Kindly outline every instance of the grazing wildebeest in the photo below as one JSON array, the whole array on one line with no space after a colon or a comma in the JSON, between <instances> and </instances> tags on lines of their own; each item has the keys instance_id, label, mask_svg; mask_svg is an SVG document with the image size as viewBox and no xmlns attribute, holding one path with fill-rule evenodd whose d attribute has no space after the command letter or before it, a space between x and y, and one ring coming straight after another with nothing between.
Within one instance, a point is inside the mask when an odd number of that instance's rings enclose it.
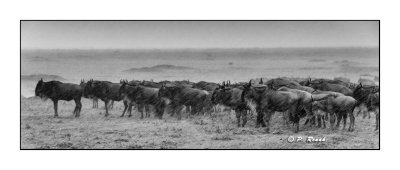
<instances>
[{"instance_id":1,"label":"grazing wildebeest","mask_svg":"<svg viewBox=\"0 0 400 170\"><path fill-rule=\"evenodd\" d=\"M155 107L156 111L156 116L161 119L162 118L163 106L159 97L158 96L159 89L157 88L143 86L139 84L140 85L133 85L133 86L128 83L124 81L123 81L121 86L119 90L119 94L123 97L124 102L127 102L130 106L136 103L138 105L138 109L141 114L141 119L145 118L144 117L143 114L143 110L145 110L146 117L150 117L149 109L149 105L151 105ZM129 108L129 118L131 115L131 111ZM123 117L125 112L120 116Z\"/></svg>"},{"instance_id":2,"label":"grazing wildebeest","mask_svg":"<svg viewBox=\"0 0 400 170\"><path fill-rule=\"evenodd\" d=\"M277 90L279 91L289 91L297 94L300 98L300 105L304 111L305 111L307 116L307 120L305 124L307 124L310 119L311 119L313 115L312 108L312 102L314 101L318 101L323 100L330 96L332 94L312 94L306 91L296 89L292 89L287 87L282 87Z\"/></svg>"},{"instance_id":3,"label":"grazing wildebeest","mask_svg":"<svg viewBox=\"0 0 400 170\"><path fill-rule=\"evenodd\" d=\"M89 99L92 99L92 108L98 108L98 98L97 98L93 96L88 96ZM85 88L86 84L87 83L83 80L81 80L80 85L83 89Z\"/></svg>"},{"instance_id":4,"label":"grazing wildebeest","mask_svg":"<svg viewBox=\"0 0 400 170\"><path fill-rule=\"evenodd\" d=\"M214 91L211 100L214 104L220 104L232 108L235 112L237 120L237 126L240 127L240 126L244 127L247 122L247 112L248 108L246 103L241 100L241 97L243 90L235 87L226 87L224 85L217 87ZM242 124L240 124L240 123L242 119Z\"/></svg>"},{"instance_id":5,"label":"grazing wildebeest","mask_svg":"<svg viewBox=\"0 0 400 170\"><path fill-rule=\"evenodd\" d=\"M309 86L317 90L328 91L338 92L343 94L347 96L351 96L353 95L353 91L349 88L343 85L339 84L334 84L326 82L319 82L315 83L311 82Z\"/></svg>"},{"instance_id":6,"label":"grazing wildebeest","mask_svg":"<svg viewBox=\"0 0 400 170\"><path fill-rule=\"evenodd\" d=\"M294 131L298 133L299 127L299 121L301 116L300 114L302 109L301 104L301 99L298 94L292 92L286 91L278 91L271 89L266 86L251 86L251 80L248 85L245 86L241 96L242 101L249 105L256 105L257 116L256 125L257 128L261 123L262 127L267 127L265 131L269 132L270 126L270 121L271 117L274 112L284 112L288 111L289 116L296 126ZM265 121L267 124L266 126Z\"/></svg>"},{"instance_id":7,"label":"grazing wildebeest","mask_svg":"<svg viewBox=\"0 0 400 170\"><path fill-rule=\"evenodd\" d=\"M194 114L205 111L205 106L207 106L207 99L209 99L209 95L206 91L198 89L188 87L180 85L168 84L166 85L162 85L162 86L159 91L159 96L161 99L165 99L169 100L169 104L171 107L172 112L177 114L178 116L178 120L182 119L181 118L181 110L182 110L184 106L192 108L191 109L192 114Z\"/></svg>"},{"instance_id":8,"label":"grazing wildebeest","mask_svg":"<svg viewBox=\"0 0 400 170\"><path fill-rule=\"evenodd\" d=\"M357 85L355 83L347 82L337 79L333 80L329 79L317 79L311 80L311 78L308 79L300 82L301 85L306 86L310 86L312 84L328 83L333 84L339 84L347 87L351 89Z\"/></svg>"},{"instance_id":9,"label":"grazing wildebeest","mask_svg":"<svg viewBox=\"0 0 400 170\"><path fill-rule=\"evenodd\" d=\"M343 129L347 128L346 127L346 120L348 115L350 118L349 132L354 130L355 122L355 118L353 114L354 109L356 106L357 101L353 98L349 96L341 95L337 96L331 95L326 99L321 101L317 101L313 102L312 108L315 110L321 110L325 112L330 114L330 122L331 128L333 131L335 120L334 115L336 115L338 122L337 120L336 128L338 128L340 124L341 119L344 118Z\"/></svg>"},{"instance_id":10,"label":"grazing wildebeest","mask_svg":"<svg viewBox=\"0 0 400 170\"><path fill-rule=\"evenodd\" d=\"M59 100L63 100L67 101L74 100L76 105L73 114L75 117L79 117L82 106L81 102L82 92L83 94L83 89L80 85L69 83L63 83L59 81L54 81L44 82L42 78L38 82L35 89L35 96L39 96L40 98L45 99L49 98L53 101L54 107L54 117L58 117L58 102Z\"/></svg>"},{"instance_id":11,"label":"grazing wildebeest","mask_svg":"<svg viewBox=\"0 0 400 170\"><path fill-rule=\"evenodd\" d=\"M105 105L106 112L105 116L109 116L108 109L110 101L120 101L123 99L119 93L119 88L120 90L121 84L119 83L113 83L106 81L99 81L89 80L86 85L84 89L84 96L86 97L93 96L104 101ZM125 105L124 112L125 112L128 107L128 105L124 100L124 107Z\"/></svg>"}]
</instances>

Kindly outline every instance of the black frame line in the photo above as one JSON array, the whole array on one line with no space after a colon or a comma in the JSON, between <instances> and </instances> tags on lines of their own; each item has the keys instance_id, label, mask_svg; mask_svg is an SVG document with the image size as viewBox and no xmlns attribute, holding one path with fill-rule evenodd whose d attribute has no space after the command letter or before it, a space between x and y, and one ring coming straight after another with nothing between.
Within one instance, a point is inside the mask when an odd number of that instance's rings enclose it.
<instances>
[{"instance_id":1,"label":"black frame line","mask_svg":"<svg viewBox=\"0 0 400 170\"><path fill-rule=\"evenodd\" d=\"M22 57L22 33L21 35L22 29L22 22L33 21L195 21L199 22L204 21L217 21L215 22L222 21L329 21L379 21L378 28L378 55L379 61L378 59L379 67L379 86L381 86L381 78L380 52L381 43L380 38L380 19L362 20L356 20L358 19L352 20L36 20L24 19L20 21L20 40L19 44L20 48L20 94L21 97L22 83L21 79L22 67L21 61ZM364 151L373 150L381 150L380 140L381 142L381 132L380 134L381 129L380 118L379 121L379 139L378 143L379 147L378 149L25 149L21 148L22 146L22 113L21 115L22 107L22 101L20 96L20 120L19 118L20 124L20 150L50 150L48 151L55 150L83 150L87 151L98 150L128 150L126 151L135 150L203 150L239 150L244 151L265 150L298 151L302 151L307 150L311 151L326 150L360 150ZM380 94L380 87L379 92ZM380 102L380 95L379 100ZM380 113L380 107L379 110Z\"/></svg>"}]
</instances>

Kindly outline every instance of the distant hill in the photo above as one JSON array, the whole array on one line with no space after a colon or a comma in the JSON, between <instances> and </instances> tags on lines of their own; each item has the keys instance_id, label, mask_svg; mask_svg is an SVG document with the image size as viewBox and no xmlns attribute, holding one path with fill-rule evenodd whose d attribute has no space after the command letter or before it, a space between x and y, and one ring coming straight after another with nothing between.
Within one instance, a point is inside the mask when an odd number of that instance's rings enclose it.
<instances>
[{"instance_id":1,"label":"distant hill","mask_svg":"<svg viewBox=\"0 0 400 170\"><path fill-rule=\"evenodd\" d=\"M32 81L37 81L41 79L42 77L44 81L49 81L53 80L62 81L66 79L62 77L57 75L40 74L33 74L31 75L21 75L21 80Z\"/></svg>"},{"instance_id":2,"label":"distant hill","mask_svg":"<svg viewBox=\"0 0 400 170\"><path fill-rule=\"evenodd\" d=\"M156 65L151 67L147 67L133 68L126 70L123 71L125 72L159 72L170 71L189 70L193 70L194 68L182 66L178 66L165 64L163 65Z\"/></svg>"}]
</instances>

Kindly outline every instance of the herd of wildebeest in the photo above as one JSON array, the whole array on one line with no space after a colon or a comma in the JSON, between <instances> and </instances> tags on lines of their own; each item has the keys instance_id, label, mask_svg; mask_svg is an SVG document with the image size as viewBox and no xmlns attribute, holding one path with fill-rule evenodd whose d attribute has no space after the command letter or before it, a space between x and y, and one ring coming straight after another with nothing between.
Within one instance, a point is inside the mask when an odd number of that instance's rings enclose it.
<instances>
[{"instance_id":1,"label":"herd of wildebeest","mask_svg":"<svg viewBox=\"0 0 400 170\"><path fill-rule=\"evenodd\" d=\"M98 107L98 99L105 102L105 116L109 116L109 110L113 105L113 101L123 101L124 109L121 118L128 112L132 116L132 108L136 108L141 114L141 118L150 117L150 113L154 112L154 117L161 119L165 112L180 120L184 111L188 116L210 114L220 111L221 106L235 111L238 127L245 127L248 115L256 114L256 127L265 127L268 133L270 126L270 120L275 111L283 114L283 121L287 127L294 126L294 132L298 132L300 118L306 118L305 124L309 123L319 127L325 128L325 121L329 120L331 130L337 129L343 119L343 129L346 128L347 117L351 118L348 131L353 131L355 126L355 108L358 108L357 116L362 111L367 113L374 112L376 117L375 130L379 130L379 86L358 84L339 80L323 79L306 79L302 81L298 81L282 78L276 78L265 81L255 81L232 83L228 81L217 83L201 81L196 83L187 80L181 81L162 81L158 82L131 80L133 81L121 80L119 84L106 81L91 80L87 81L82 80L80 84L64 83L57 81L44 82L41 78L38 82L35 89L35 95L43 99L51 99L54 103L54 117L58 116L58 100L74 100L76 104L73 114L79 118L82 106L81 97L92 99L94 108Z\"/></svg>"}]
</instances>

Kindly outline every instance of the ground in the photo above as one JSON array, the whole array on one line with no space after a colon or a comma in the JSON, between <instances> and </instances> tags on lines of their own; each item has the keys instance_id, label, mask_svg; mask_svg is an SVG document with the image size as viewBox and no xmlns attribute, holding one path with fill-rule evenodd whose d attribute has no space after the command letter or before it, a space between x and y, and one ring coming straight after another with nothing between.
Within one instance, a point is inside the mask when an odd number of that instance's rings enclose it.
<instances>
[{"instance_id":1,"label":"ground","mask_svg":"<svg viewBox=\"0 0 400 170\"><path fill-rule=\"evenodd\" d=\"M294 133L289 129L283 126L281 114L273 115L271 133L265 133L264 129L255 127L255 121L252 117L245 127L237 128L235 114L226 112L202 116L197 116L190 118L184 118L179 121L174 117L165 116L162 120L153 117L142 119L136 111L132 117L120 117L123 107L122 102L116 102L114 109L110 110L110 117L104 117L104 103L99 102L99 109L91 109L91 101L82 98L83 107L79 118L72 117L72 112L75 105L73 101L67 102L59 101L59 117L54 119L53 105L50 100L44 101L37 98L27 98L21 97L21 149L379 149L379 131L375 131L375 115L371 115L371 119L363 119L362 116L356 117L355 131L351 132L341 129L333 131L328 128L324 129L313 127L306 127L301 124L299 133ZM291 136L305 138L310 137L321 138L325 137L325 142L297 142L289 143L287 139Z\"/></svg>"}]
</instances>

